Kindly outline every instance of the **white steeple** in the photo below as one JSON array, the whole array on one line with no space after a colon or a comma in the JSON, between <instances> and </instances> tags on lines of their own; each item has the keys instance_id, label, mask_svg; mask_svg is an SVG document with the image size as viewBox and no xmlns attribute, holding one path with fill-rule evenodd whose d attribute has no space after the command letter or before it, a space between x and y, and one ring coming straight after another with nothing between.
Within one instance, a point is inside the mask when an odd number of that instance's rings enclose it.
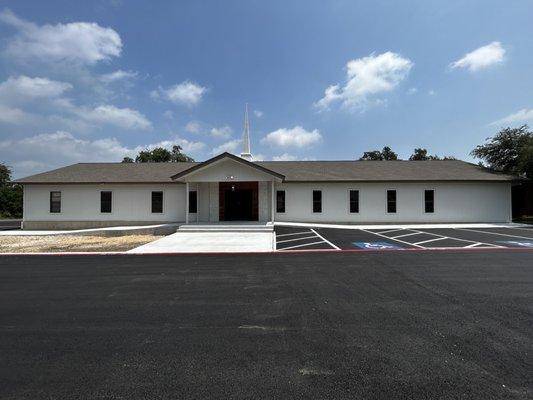
<instances>
[{"instance_id":1,"label":"white steeple","mask_svg":"<svg viewBox=\"0 0 533 400\"><path fill-rule=\"evenodd\" d=\"M245 110L244 126L243 135L243 151L240 156L244 159L249 161L253 161L253 158L251 154L250 147L250 128L248 114L248 103L246 103Z\"/></svg>"}]
</instances>

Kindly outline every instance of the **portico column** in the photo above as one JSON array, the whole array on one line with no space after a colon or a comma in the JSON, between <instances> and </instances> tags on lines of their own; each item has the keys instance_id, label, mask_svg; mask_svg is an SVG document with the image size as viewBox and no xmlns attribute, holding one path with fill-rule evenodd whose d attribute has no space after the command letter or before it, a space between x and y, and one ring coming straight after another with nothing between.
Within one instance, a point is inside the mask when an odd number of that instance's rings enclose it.
<instances>
[{"instance_id":1,"label":"portico column","mask_svg":"<svg viewBox=\"0 0 533 400\"><path fill-rule=\"evenodd\" d=\"M274 217L275 207L275 195L274 191L275 187L275 183L272 179L271 184L271 222L274 223L275 215Z\"/></svg>"},{"instance_id":2,"label":"portico column","mask_svg":"<svg viewBox=\"0 0 533 400\"><path fill-rule=\"evenodd\" d=\"M188 224L189 220L188 209L189 211L189 182L186 182L186 190L185 197L186 195L185 208L185 223Z\"/></svg>"}]
</instances>

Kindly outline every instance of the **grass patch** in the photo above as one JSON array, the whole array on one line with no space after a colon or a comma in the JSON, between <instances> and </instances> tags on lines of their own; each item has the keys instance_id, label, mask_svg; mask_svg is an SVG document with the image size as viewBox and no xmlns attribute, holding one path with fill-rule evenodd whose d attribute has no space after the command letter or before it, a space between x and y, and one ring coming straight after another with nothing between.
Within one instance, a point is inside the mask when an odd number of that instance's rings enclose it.
<instances>
[{"instance_id":1,"label":"grass patch","mask_svg":"<svg viewBox=\"0 0 533 400\"><path fill-rule=\"evenodd\" d=\"M23 253L28 252L68 252L72 251L81 252L122 251L126 251L161 238L164 236L144 235L104 236L60 235L49 235L45 236L6 236L0 237L0 252L4 253L9 252Z\"/></svg>"}]
</instances>

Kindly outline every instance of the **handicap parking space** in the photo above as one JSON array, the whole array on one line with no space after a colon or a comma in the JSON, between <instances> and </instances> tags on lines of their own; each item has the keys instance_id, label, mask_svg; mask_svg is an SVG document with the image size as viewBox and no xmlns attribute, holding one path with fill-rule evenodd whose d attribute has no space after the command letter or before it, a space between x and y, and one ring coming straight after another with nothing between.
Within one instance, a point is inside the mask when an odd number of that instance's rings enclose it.
<instances>
[{"instance_id":1,"label":"handicap parking space","mask_svg":"<svg viewBox=\"0 0 533 400\"><path fill-rule=\"evenodd\" d=\"M356 249L373 250L396 250L416 247L409 244L391 240L386 235L376 234L370 231L359 229L346 229L316 228L317 232L343 250L352 250Z\"/></svg>"},{"instance_id":2,"label":"handicap parking space","mask_svg":"<svg viewBox=\"0 0 533 400\"><path fill-rule=\"evenodd\" d=\"M278 250L338 249L343 250L396 250L417 249L426 250L464 249L533 248L533 230L528 227L522 228L509 227L479 228L412 228L408 227L400 228L357 229L321 228L301 228L284 226L276 228Z\"/></svg>"}]
</instances>

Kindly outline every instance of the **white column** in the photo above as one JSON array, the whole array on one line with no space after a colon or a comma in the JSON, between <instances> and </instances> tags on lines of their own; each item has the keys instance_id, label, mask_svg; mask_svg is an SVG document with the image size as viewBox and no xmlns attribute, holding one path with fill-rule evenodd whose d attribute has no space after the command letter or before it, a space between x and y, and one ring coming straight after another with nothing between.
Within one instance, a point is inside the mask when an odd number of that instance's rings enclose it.
<instances>
[{"instance_id":1,"label":"white column","mask_svg":"<svg viewBox=\"0 0 533 400\"><path fill-rule=\"evenodd\" d=\"M185 195L186 199L185 204L185 223L188 224L189 220L188 209L189 211L189 182L186 182L186 191Z\"/></svg>"},{"instance_id":2,"label":"white column","mask_svg":"<svg viewBox=\"0 0 533 400\"><path fill-rule=\"evenodd\" d=\"M275 215L275 183L272 179L271 184L271 222L274 223Z\"/></svg>"}]
</instances>

